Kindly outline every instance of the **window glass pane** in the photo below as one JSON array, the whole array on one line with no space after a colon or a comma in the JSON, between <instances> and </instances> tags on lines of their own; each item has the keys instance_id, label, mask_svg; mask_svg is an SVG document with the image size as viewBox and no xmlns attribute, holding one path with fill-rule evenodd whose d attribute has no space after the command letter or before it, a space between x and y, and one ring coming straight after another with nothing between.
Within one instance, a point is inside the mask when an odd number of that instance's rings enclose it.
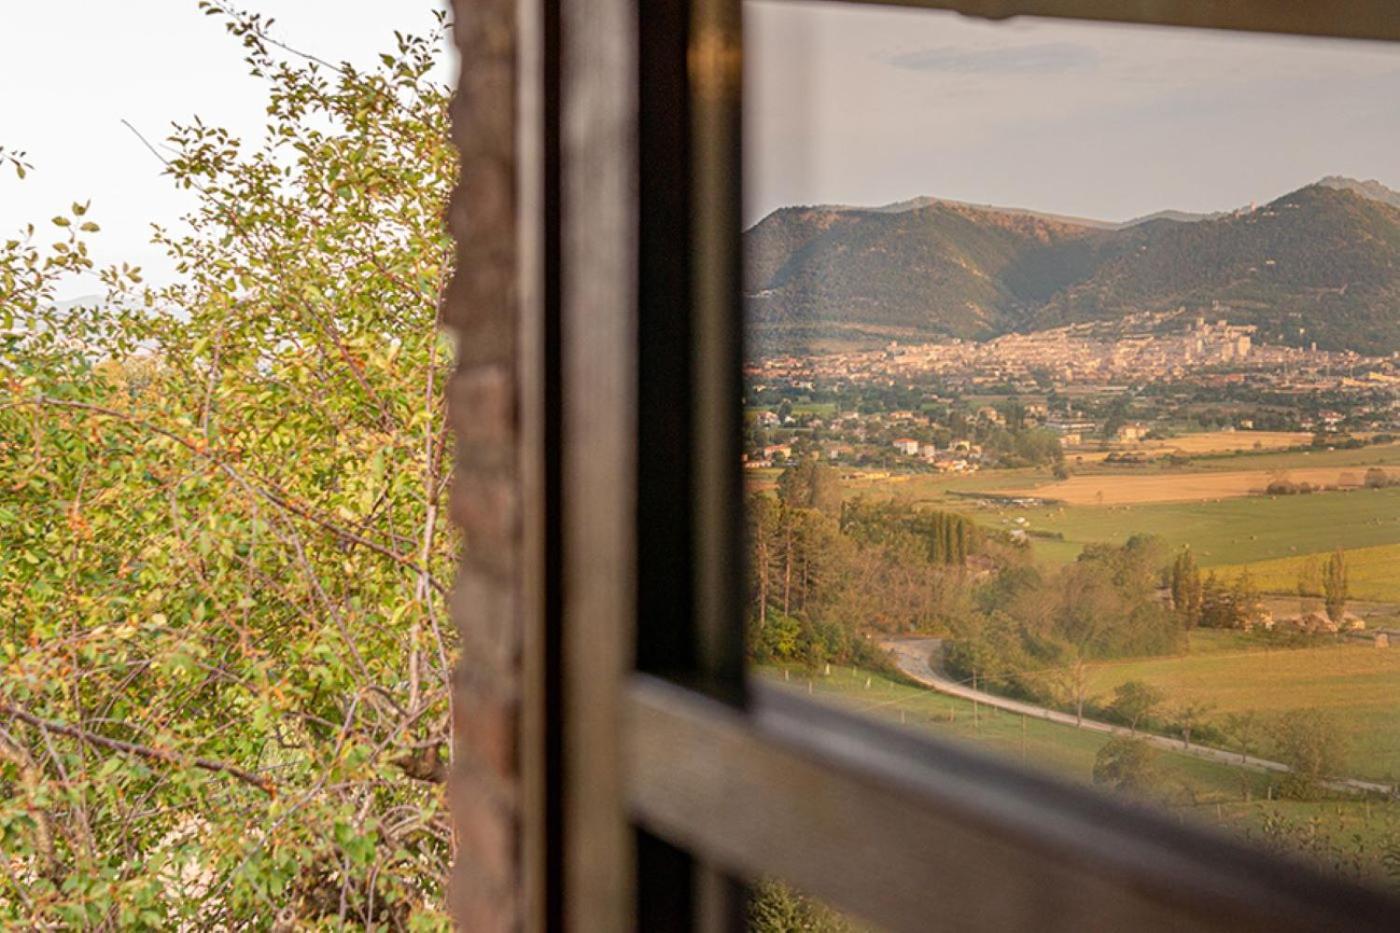
<instances>
[{"instance_id":1,"label":"window glass pane","mask_svg":"<svg viewBox=\"0 0 1400 933\"><path fill-rule=\"evenodd\" d=\"M746 366L744 462L749 494L749 641L754 673L804 693L989 751L1321 863L1349 876L1394 885L1400 858L1400 651L1389 646L1400 630L1400 294L1400 48L1379 44L1023 20L994 25L940 13L829 3L751 2L746 5Z\"/></svg>"}]
</instances>

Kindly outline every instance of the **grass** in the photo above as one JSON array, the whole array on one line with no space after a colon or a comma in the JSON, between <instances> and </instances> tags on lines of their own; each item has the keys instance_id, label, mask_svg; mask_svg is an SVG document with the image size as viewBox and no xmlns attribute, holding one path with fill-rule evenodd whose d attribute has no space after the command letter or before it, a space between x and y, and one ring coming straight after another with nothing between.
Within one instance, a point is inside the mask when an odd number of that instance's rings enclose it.
<instances>
[{"instance_id":1,"label":"grass","mask_svg":"<svg viewBox=\"0 0 1400 933\"><path fill-rule=\"evenodd\" d=\"M786 685L795 691L810 692L822 699L833 700L850 709L951 739L971 742L998 756L1042 768L1081 783L1090 783L1095 755L1108 740L1107 736L989 708L981 704L974 716L974 703L860 669L832 667L830 676L793 669ZM1241 774L1237 769L1192 757L1165 753L1159 757L1165 785L1172 788L1189 785L1197 799L1204 802L1231 801L1240 798ZM1244 776L1255 796L1265 796L1266 776L1249 772ZM768 668L763 673L782 682L780 669Z\"/></svg>"},{"instance_id":2,"label":"grass","mask_svg":"<svg viewBox=\"0 0 1400 933\"><path fill-rule=\"evenodd\" d=\"M1117 685L1129 680L1142 680L1164 691L1167 708L1186 702L1202 702L1212 707L1207 719L1219 723L1230 713L1254 710L1267 715L1303 708L1319 709L1332 716L1347 740L1347 775L1392 782L1400 775L1400 675L1400 651L1378 649L1361 642L1329 642L1315 647L1267 649L1267 643L1228 633L1229 639L1214 639L1215 633L1195 632L1190 654L1105 662L1091 668L1090 693L1107 697Z\"/></svg>"},{"instance_id":3,"label":"grass","mask_svg":"<svg viewBox=\"0 0 1400 933\"><path fill-rule=\"evenodd\" d=\"M1352 549L1345 554L1350 593L1353 599L1400 602L1400 543ZM1312 561L1319 569L1332 552L1307 554L1252 563L1247 565L1256 584L1265 592L1288 594L1295 593L1300 573ZM1222 574L1231 578L1239 575L1246 565L1238 564L1222 568Z\"/></svg>"},{"instance_id":4,"label":"grass","mask_svg":"<svg viewBox=\"0 0 1400 933\"><path fill-rule=\"evenodd\" d=\"M998 510L1001 514L984 512L979 516L985 524L998 525L1015 517L1025 517L1032 529L1063 534L1064 541L1035 540L1036 557L1056 564L1073 560L1087 542L1122 542L1135 533L1159 534L1173 550L1189 544L1201 565L1209 567L1250 563L1328 551L1339 546L1348 549L1400 544L1400 487L1269 498L1264 496L1224 499L1217 502L1185 502L1119 506L1050 507Z\"/></svg>"},{"instance_id":5,"label":"grass","mask_svg":"<svg viewBox=\"0 0 1400 933\"><path fill-rule=\"evenodd\" d=\"M1257 470L1149 472L1131 475L1111 474L1077 474L1063 480L1012 491L1019 495L1051 499L1070 505L1129 505L1165 502L1213 501L1221 498L1260 495L1274 479L1285 476L1293 481L1323 487L1354 488L1362 486L1365 473L1359 468L1310 467L1285 471Z\"/></svg>"},{"instance_id":6,"label":"grass","mask_svg":"<svg viewBox=\"0 0 1400 933\"><path fill-rule=\"evenodd\" d=\"M1333 852L1362 850L1357 867L1345 866L1348 871L1368 877L1382 876L1382 847L1400 837L1400 803L1348 799L1317 802L1272 800L1267 797L1268 776L1167 752L1157 758L1169 806L1181 818L1281 849L1311 848L1311 854L1329 863L1338 861ZM1078 783L1090 784L1094 757L1107 739L1101 735L981 707L974 721L973 704L870 671L833 666L830 676L793 668L785 682L781 668L760 668L760 675L794 691L930 735L968 742L1010 761L1048 770ZM1241 644L1234 633L1199 633L1198 650L1228 656Z\"/></svg>"}]
</instances>

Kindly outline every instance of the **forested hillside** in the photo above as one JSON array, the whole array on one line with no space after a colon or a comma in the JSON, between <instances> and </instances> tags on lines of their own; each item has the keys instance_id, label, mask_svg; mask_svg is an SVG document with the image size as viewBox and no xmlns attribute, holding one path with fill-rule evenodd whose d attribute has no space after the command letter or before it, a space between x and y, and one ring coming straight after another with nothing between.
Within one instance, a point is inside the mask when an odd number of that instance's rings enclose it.
<instances>
[{"instance_id":1,"label":"forested hillside","mask_svg":"<svg viewBox=\"0 0 1400 933\"><path fill-rule=\"evenodd\" d=\"M1197 217L1166 211L1126 225L1108 226L942 201L915 200L898 209L792 208L776 211L746 233L748 319L755 348L800 348L821 339L878 340L953 337L982 339L1015 330L1038 329L1084 320L1111 319L1133 312L1225 303L1231 322L1259 324L1263 340L1385 354L1400 348L1400 207L1387 202L1399 196L1380 185L1332 178L1296 191L1256 210Z\"/></svg>"}]
</instances>

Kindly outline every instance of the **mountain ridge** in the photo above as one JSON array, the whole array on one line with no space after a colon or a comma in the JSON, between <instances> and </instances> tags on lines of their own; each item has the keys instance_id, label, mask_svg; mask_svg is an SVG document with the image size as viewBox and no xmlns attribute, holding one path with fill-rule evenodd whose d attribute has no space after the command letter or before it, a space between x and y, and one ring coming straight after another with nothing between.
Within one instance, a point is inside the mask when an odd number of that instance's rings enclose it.
<instances>
[{"instance_id":1,"label":"mountain ridge","mask_svg":"<svg viewBox=\"0 0 1400 933\"><path fill-rule=\"evenodd\" d=\"M798 207L775 210L744 233L747 309L752 344L802 346L846 338L867 341L948 337L987 339L1004 333L1114 317L1140 311L1223 303L1231 323L1253 323L1270 341L1388 353L1400 349L1400 195L1380 184L1330 176L1255 208L1203 215L1160 212L1121 225L924 196L880 208Z\"/></svg>"}]
</instances>

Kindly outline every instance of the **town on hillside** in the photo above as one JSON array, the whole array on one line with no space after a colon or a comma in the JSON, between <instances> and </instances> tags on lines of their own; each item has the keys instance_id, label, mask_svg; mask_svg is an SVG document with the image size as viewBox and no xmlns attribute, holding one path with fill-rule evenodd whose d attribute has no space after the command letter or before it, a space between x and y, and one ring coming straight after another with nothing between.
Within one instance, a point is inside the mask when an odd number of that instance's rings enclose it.
<instances>
[{"instance_id":1,"label":"town on hillside","mask_svg":"<svg viewBox=\"0 0 1400 933\"><path fill-rule=\"evenodd\" d=\"M1227 324L1224 307L1135 313L1119 321L1079 323L1030 333L1012 333L983 342L958 339L804 355L771 356L753 362L746 368L748 423L744 461L747 469L763 469L806 455L839 465L963 473L989 466L1037 465L1092 452L1129 461L1179 455L1169 442L1173 434L1203 430L1239 432L1238 449L1254 447L1249 432L1269 433L1271 447L1279 432L1310 434L1319 445L1355 444L1400 429L1400 358L1261 343L1253 325Z\"/></svg>"}]
</instances>

